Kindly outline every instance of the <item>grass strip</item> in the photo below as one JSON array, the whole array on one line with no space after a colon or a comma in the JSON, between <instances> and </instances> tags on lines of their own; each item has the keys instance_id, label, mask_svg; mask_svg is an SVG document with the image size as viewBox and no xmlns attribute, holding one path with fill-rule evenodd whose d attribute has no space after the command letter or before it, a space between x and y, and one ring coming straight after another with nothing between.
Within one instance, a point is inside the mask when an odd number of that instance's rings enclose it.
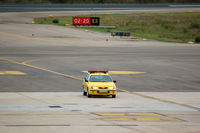
<instances>
[{"instance_id":1,"label":"grass strip","mask_svg":"<svg viewBox=\"0 0 200 133\"><path fill-rule=\"evenodd\" d=\"M184 43L192 41L193 42L199 39L195 39L200 35L200 13L196 12L188 13L190 12L186 13L151 13L129 14L112 14L106 15L108 14L92 15L82 15L78 17L100 17L100 25L103 26L116 26L116 28L114 29L109 29L91 28L85 28L84 26L84 29L92 30L104 32L130 32L132 36L154 40L164 41L169 42L173 42ZM36 24L53 24L58 25L65 26L65 24L69 24L72 25L72 16L68 16L64 17L44 18L35 18L34 20ZM76 26L74 27L81 28L77 26Z\"/></svg>"}]
</instances>

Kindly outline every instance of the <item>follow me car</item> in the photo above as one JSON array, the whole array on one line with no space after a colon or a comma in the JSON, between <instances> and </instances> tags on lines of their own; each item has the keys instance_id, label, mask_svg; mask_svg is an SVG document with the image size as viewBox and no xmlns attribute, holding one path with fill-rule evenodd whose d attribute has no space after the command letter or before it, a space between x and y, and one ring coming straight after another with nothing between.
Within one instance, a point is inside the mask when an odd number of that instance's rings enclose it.
<instances>
[{"instance_id":1,"label":"follow me car","mask_svg":"<svg viewBox=\"0 0 200 133\"><path fill-rule=\"evenodd\" d=\"M113 99L114 98L116 97L116 87L115 82L117 81L113 81L109 74L108 75L108 71L88 71L87 75L86 76L83 81L83 94L84 96L88 96L89 98L94 95L106 95L108 96L111 95Z\"/></svg>"}]
</instances>

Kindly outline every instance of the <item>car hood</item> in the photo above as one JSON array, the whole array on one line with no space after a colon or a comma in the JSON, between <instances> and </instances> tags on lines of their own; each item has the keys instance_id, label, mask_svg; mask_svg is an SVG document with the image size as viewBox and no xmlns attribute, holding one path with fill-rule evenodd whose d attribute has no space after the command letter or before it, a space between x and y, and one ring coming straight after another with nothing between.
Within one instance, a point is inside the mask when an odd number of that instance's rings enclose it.
<instances>
[{"instance_id":1,"label":"car hood","mask_svg":"<svg viewBox=\"0 0 200 133\"><path fill-rule=\"evenodd\" d=\"M90 82L89 84L90 86L101 87L112 87L116 85L112 82Z\"/></svg>"}]
</instances>

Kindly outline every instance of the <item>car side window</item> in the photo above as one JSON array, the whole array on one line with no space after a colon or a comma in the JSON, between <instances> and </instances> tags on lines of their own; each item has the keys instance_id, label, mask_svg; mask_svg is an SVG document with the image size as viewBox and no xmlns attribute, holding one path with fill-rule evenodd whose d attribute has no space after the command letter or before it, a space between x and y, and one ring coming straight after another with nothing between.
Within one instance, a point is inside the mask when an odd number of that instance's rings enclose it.
<instances>
[{"instance_id":1,"label":"car side window","mask_svg":"<svg viewBox=\"0 0 200 133\"><path fill-rule=\"evenodd\" d=\"M89 76L91 75L87 74L85 78L85 81L89 81Z\"/></svg>"}]
</instances>

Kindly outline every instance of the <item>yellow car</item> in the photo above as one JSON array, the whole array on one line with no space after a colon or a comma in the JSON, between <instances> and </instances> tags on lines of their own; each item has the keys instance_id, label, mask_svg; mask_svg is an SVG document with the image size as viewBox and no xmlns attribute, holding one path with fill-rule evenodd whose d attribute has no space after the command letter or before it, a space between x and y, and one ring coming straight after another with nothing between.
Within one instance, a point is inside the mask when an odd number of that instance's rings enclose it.
<instances>
[{"instance_id":1,"label":"yellow car","mask_svg":"<svg viewBox=\"0 0 200 133\"><path fill-rule=\"evenodd\" d=\"M117 81L113 81L111 77L109 76L108 71L88 71L87 75L86 76L83 80L83 94L84 96L88 96L89 98L94 95L111 95L113 99L114 98L116 97L116 87L115 82Z\"/></svg>"}]
</instances>

